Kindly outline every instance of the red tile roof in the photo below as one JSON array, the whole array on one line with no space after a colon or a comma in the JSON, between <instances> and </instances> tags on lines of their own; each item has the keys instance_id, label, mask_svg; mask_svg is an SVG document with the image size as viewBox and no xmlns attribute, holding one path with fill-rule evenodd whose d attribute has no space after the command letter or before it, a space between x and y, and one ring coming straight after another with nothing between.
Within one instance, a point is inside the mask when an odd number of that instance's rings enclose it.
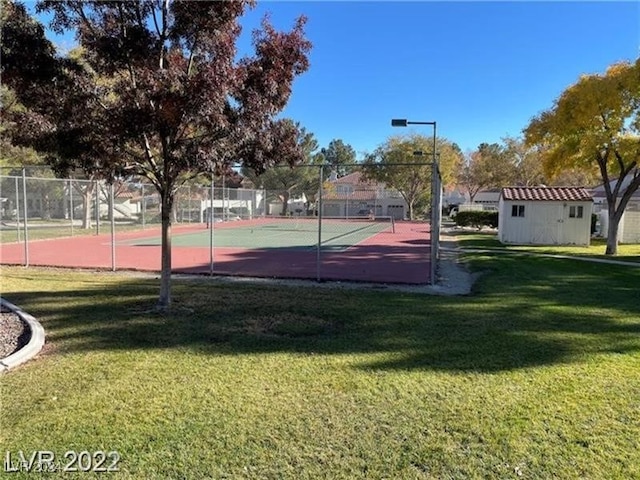
<instances>
[{"instance_id":1,"label":"red tile roof","mask_svg":"<svg viewBox=\"0 0 640 480\"><path fill-rule=\"evenodd\" d=\"M117 198L115 199L128 199L136 201L141 199L142 197L139 193L130 191L121 191L123 192L116 193L115 197Z\"/></svg>"},{"instance_id":2,"label":"red tile roof","mask_svg":"<svg viewBox=\"0 0 640 480\"><path fill-rule=\"evenodd\" d=\"M361 172L357 171L339 178L330 183L339 184L364 185L375 185L375 182L371 180L365 180L363 177Z\"/></svg>"},{"instance_id":3,"label":"red tile roof","mask_svg":"<svg viewBox=\"0 0 640 480\"><path fill-rule=\"evenodd\" d=\"M592 197L586 189L581 187L547 187L539 186L537 187L506 187L502 189L501 196L504 200L527 201L591 201Z\"/></svg>"}]
</instances>

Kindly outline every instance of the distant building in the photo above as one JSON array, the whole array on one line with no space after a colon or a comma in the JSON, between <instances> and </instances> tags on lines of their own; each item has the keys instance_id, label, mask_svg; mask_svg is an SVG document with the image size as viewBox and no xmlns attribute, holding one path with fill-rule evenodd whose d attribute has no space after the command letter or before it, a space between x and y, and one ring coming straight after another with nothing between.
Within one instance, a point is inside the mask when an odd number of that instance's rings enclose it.
<instances>
[{"instance_id":1,"label":"distant building","mask_svg":"<svg viewBox=\"0 0 640 480\"><path fill-rule=\"evenodd\" d=\"M408 214L408 205L398 190L388 188L382 183L365 180L361 172L354 172L338 179L334 173L324 185L322 215L328 217L348 217L389 216L395 219L404 219Z\"/></svg>"},{"instance_id":2,"label":"distant building","mask_svg":"<svg viewBox=\"0 0 640 480\"><path fill-rule=\"evenodd\" d=\"M635 244L640 243L640 188L632 196L626 207L619 224L618 231L618 239L619 243ZM605 238L608 236L608 225L609 221L608 214L608 202L607 204L605 189L603 184L591 190L594 200L594 211L598 216L600 225L599 234ZM621 187L625 188L631 180L629 175ZM612 189L616 187L617 181L612 181L610 184Z\"/></svg>"}]
</instances>

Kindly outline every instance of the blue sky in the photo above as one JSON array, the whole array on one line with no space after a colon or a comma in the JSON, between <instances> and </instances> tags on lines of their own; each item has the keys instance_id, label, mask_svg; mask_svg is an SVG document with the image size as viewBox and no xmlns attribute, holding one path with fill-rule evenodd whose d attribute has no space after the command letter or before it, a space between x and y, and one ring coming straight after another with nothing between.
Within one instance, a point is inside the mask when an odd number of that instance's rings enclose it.
<instances>
[{"instance_id":1,"label":"blue sky","mask_svg":"<svg viewBox=\"0 0 640 480\"><path fill-rule=\"evenodd\" d=\"M241 21L245 27L240 49L248 48L250 30L258 25L266 11L277 29L289 29L299 14L308 16L307 35L314 45L310 56L311 68L296 80L290 102L283 115L299 122L325 146L333 139L340 139L353 146L359 155L371 151L393 134L415 132L432 135L432 127L402 129L390 127L390 118L405 118L416 121L437 121L437 134L455 142L465 151L474 149L482 142L499 142L505 135L518 136L533 116L552 106L555 98L583 74L604 72L609 65L619 61L636 59L640 53L640 2L469 2L263 1ZM51 38L58 43L70 40Z\"/></svg>"}]
</instances>

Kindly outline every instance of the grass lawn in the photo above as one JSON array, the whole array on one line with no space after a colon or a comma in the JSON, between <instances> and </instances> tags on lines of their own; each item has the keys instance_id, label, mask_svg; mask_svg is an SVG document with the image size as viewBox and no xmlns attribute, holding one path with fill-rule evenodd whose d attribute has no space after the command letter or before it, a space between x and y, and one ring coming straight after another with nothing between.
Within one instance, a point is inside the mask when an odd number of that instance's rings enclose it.
<instances>
[{"instance_id":1,"label":"grass lawn","mask_svg":"<svg viewBox=\"0 0 640 480\"><path fill-rule=\"evenodd\" d=\"M589 246L544 246L528 245L524 246L514 245L504 245L498 239L496 234L488 233L480 233L465 231L452 234L457 237L462 247L485 248L494 248L505 249L509 251L518 251L544 254L578 256L590 257L635 262L640 262L640 244L618 244L618 254L613 257L604 254L606 249L606 239L594 238Z\"/></svg>"},{"instance_id":2,"label":"grass lawn","mask_svg":"<svg viewBox=\"0 0 640 480\"><path fill-rule=\"evenodd\" d=\"M46 350L35 360L1 377L0 442L8 452L50 450L60 458L68 451L118 451L120 470L107 478L164 479L188 478L273 479L431 478L435 479L514 478L640 479L640 304L637 300L640 269L546 258L469 254L470 268L484 272L470 297L440 297L388 291L285 286L183 279L174 281L174 310L163 316L151 312L159 289L157 279L123 275L1 267L2 295L38 318L48 332ZM76 478L71 474L57 473L42 478ZM38 478L15 472L10 478ZM107 477L84 473L79 478Z\"/></svg>"}]
</instances>

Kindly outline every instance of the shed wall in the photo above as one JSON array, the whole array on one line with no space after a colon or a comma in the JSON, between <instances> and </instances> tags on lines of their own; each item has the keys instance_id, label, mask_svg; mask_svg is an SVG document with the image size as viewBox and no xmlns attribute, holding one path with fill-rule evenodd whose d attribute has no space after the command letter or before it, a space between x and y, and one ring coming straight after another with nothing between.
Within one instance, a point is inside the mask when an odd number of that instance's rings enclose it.
<instances>
[{"instance_id":1,"label":"shed wall","mask_svg":"<svg viewBox=\"0 0 640 480\"><path fill-rule=\"evenodd\" d=\"M592 202L523 201L501 200L499 208L499 238L502 243L525 244L554 245L568 244L581 245L589 245L590 235ZM512 211L514 204L517 208L524 207L524 216L513 216ZM574 215L577 207L582 207L582 218L571 217L571 207L574 207Z\"/></svg>"}]
</instances>

